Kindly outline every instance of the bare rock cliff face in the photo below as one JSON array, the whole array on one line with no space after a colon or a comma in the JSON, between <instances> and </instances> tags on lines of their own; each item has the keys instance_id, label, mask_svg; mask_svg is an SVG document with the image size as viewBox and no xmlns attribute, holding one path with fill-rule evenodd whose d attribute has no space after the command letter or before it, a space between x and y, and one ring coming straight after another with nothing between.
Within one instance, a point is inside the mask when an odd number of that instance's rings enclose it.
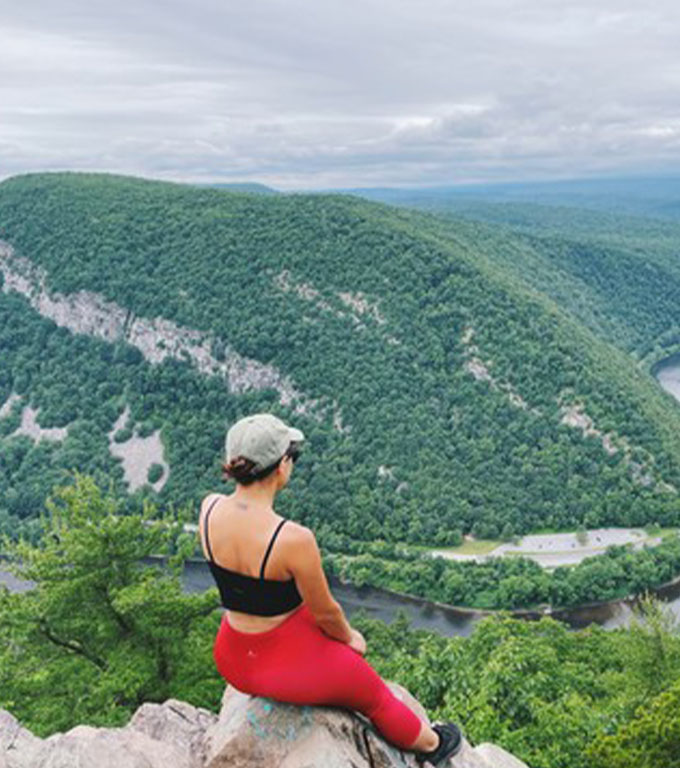
<instances>
[{"instance_id":1,"label":"bare rock cliff face","mask_svg":"<svg viewBox=\"0 0 680 768\"><path fill-rule=\"evenodd\" d=\"M54 734L46 739L39 739L22 727L9 712L0 709L0 768L317 768L418 768L414 753L402 751L386 743L361 715L336 707L298 706L243 694L231 687L226 688L219 716L171 698L162 704L144 704L123 728L98 728L78 726L65 733ZM450 761L451 768L527 768L525 764L495 745L485 744L473 748L466 742L461 752ZM400 686L390 683L395 692L425 716L424 709Z\"/></svg>"},{"instance_id":2,"label":"bare rock cliff face","mask_svg":"<svg viewBox=\"0 0 680 768\"><path fill-rule=\"evenodd\" d=\"M136 347L150 364L158 364L168 357L190 361L202 374L222 376L230 392L237 394L249 391L273 388L278 391L281 404L293 406L300 413L313 412L316 402L295 389L290 379L273 366L240 355L223 340L214 338L208 333L180 326L162 317L150 318L137 317L129 310L91 291L79 291L70 295L47 291L47 273L26 258L17 256L10 245L0 240L0 270L3 292L14 291L24 296L38 313L75 333L96 337L112 343L121 339ZM211 351L213 341L222 347L222 360L216 360Z\"/></svg>"}]
</instances>

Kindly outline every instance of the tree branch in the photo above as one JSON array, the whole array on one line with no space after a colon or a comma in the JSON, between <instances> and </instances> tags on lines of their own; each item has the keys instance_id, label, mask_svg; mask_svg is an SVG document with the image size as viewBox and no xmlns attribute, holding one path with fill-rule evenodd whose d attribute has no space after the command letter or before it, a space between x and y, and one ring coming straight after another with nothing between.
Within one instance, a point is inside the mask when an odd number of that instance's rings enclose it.
<instances>
[{"instance_id":1,"label":"tree branch","mask_svg":"<svg viewBox=\"0 0 680 768\"><path fill-rule=\"evenodd\" d=\"M65 648L86 658L102 670L106 670L107 666L105 661L99 657L89 652L79 643L72 641L62 639L56 636L50 628L45 618L37 619L40 630L46 638L56 645Z\"/></svg>"},{"instance_id":2,"label":"tree branch","mask_svg":"<svg viewBox=\"0 0 680 768\"><path fill-rule=\"evenodd\" d=\"M103 597L106 604L107 608L122 631L125 637L132 634L132 627L121 614L117 612L113 606L113 602L107 587L103 585L99 585L97 588L100 593Z\"/></svg>"}]
</instances>

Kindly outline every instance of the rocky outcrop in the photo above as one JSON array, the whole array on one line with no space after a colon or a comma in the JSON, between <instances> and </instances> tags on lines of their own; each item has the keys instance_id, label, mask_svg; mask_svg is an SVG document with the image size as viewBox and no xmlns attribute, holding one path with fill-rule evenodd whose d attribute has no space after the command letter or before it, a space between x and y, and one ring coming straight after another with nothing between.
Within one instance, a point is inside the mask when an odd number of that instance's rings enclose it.
<instances>
[{"instance_id":1,"label":"rocky outcrop","mask_svg":"<svg viewBox=\"0 0 680 768\"><path fill-rule=\"evenodd\" d=\"M158 429L145 437L141 437L136 430L131 430L129 439L121 443L115 441L115 436L118 431L124 429L128 424L130 413L129 405L126 405L123 411L117 419L108 435L109 441L109 450L111 454L121 460L125 479L131 492L136 490L147 483L149 470L154 464L160 465L164 471L159 479L149 485L158 493L169 479L170 467L164 456L164 447L161 438L161 430Z\"/></svg>"},{"instance_id":2,"label":"rocky outcrop","mask_svg":"<svg viewBox=\"0 0 680 768\"><path fill-rule=\"evenodd\" d=\"M474 329L467 327L463 330L462 339L463 348L466 359L464 363L465 370L473 376L477 381L487 381L492 389L505 393L510 403L514 406L526 410L530 409L527 402L518 394L509 382L499 380L491 374L489 369L491 365L490 361L485 362L479 357L480 353L479 347L471 342L474 334ZM531 412L540 416L540 411L532 407Z\"/></svg>"},{"instance_id":3,"label":"rocky outcrop","mask_svg":"<svg viewBox=\"0 0 680 768\"><path fill-rule=\"evenodd\" d=\"M130 310L115 303L92 291L79 291L68 295L47 290L47 273L26 258L17 256L9 244L0 240L0 272L3 292L15 291L26 297L33 308L41 314L73 332L100 338L109 342L124 341L137 348L149 363L158 364L168 357L190 361L202 374L222 376L231 393L239 394L253 390L272 389L278 391L280 403L302 413L316 414L318 403L297 390L290 379L273 366L240 355L224 340L202 331L184 327L161 317L152 318L136 317ZM215 347L220 349L219 359L212 354Z\"/></svg>"},{"instance_id":4,"label":"rocky outcrop","mask_svg":"<svg viewBox=\"0 0 680 768\"><path fill-rule=\"evenodd\" d=\"M54 734L46 739L39 739L22 727L8 712L0 710L0 768L203 768L205 761L203 743L205 731L218 719L213 714L176 700L168 700L162 705L144 704L135 714L127 726L120 728L98 728L80 725L65 733Z\"/></svg>"},{"instance_id":5,"label":"rocky outcrop","mask_svg":"<svg viewBox=\"0 0 680 768\"><path fill-rule=\"evenodd\" d=\"M226 688L219 716L183 702L171 699L162 704L143 704L124 728L96 728L82 725L42 740L24 729L10 713L0 709L0 768L316 768L417 768L414 753L402 751L386 743L362 715L344 709L323 706L298 706L243 694L231 687ZM525 764L495 745L483 744L473 748L466 742L461 752L450 761L451 768L526 768ZM389 683L394 692L426 719L426 713L402 686Z\"/></svg>"},{"instance_id":6,"label":"rocky outcrop","mask_svg":"<svg viewBox=\"0 0 680 768\"><path fill-rule=\"evenodd\" d=\"M657 490L667 493L677 494L677 489L659 477L655 477L653 469L654 459L650 453L641 447L631 445L627 439L613 432L605 433L595 427L593 419L584 412L584 404L580 402L564 402L569 399L564 395L559 400L562 414L561 423L571 427L580 429L585 437L592 437L599 438L605 451L611 456L617 453L621 449L623 453L624 460L630 469L634 482L645 487L654 486ZM645 456L642 463L633 460L633 454Z\"/></svg>"},{"instance_id":7,"label":"rocky outcrop","mask_svg":"<svg viewBox=\"0 0 680 768\"><path fill-rule=\"evenodd\" d=\"M654 458L649 452L639 446L632 446L627 439L613 432L605 433L596 428L592 418L584 412L585 405L570 398L565 391L556 399L560 409L560 423L580 430L585 437L596 437L600 440L604 450L609 456L613 456L621 449L626 463L631 471L634 482L645 487L653 486L656 490L666 493L677 494L677 488L666 482L653 471ZM492 389L504 393L512 405L526 411L530 411L534 416L542 416L541 409L529 407L527 403L509 382L501 380L491 374L492 361L481 359L479 347L473 343L474 329L468 326L463 331L461 338L465 357L464 368L478 381L487 382ZM633 461L633 455L644 456L643 462Z\"/></svg>"},{"instance_id":8,"label":"rocky outcrop","mask_svg":"<svg viewBox=\"0 0 680 768\"><path fill-rule=\"evenodd\" d=\"M352 323L356 331L363 331L367 328L365 320L370 320L375 327L386 326L386 319L382 314L377 301L371 301L364 293L339 292L324 294L310 283L297 280L293 277L290 271L286 269L280 272L274 279L274 285L284 293L293 293L303 300L315 306L317 310L330 314L339 319L347 319ZM382 328L379 332L388 344L401 345L400 341ZM311 318L307 318L307 322L315 322ZM338 306L338 298L342 308Z\"/></svg>"}]
</instances>

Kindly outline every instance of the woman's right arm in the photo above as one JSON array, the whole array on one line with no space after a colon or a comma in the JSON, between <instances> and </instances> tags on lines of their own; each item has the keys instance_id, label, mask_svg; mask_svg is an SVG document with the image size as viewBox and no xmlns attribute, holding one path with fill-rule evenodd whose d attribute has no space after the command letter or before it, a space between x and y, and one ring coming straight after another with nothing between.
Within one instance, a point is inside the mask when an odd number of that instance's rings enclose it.
<instances>
[{"instance_id":1,"label":"woman's right arm","mask_svg":"<svg viewBox=\"0 0 680 768\"><path fill-rule=\"evenodd\" d=\"M298 524L295 531L295 535L290 537L290 560L287 564L295 580L298 591L321 629L327 634L335 639L348 644L356 637L357 631L350 626L342 608L332 595L322 566L321 555L313 531Z\"/></svg>"}]
</instances>

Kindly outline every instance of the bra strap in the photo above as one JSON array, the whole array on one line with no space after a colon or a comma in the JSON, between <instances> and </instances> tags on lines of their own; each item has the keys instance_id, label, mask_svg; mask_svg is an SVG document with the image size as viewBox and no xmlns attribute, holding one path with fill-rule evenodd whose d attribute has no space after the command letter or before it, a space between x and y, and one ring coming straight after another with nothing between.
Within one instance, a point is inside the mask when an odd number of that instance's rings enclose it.
<instances>
[{"instance_id":1,"label":"bra strap","mask_svg":"<svg viewBox=\"0 0 680 768\"><path fill-rule=\"evenodd\" d=\"M275 531L270 541L263 559L260 572L260 578L264 580L264 572L267 560L273 546L275 540L284 523L288 521L286 519L282 519Z\"/></svg>"},{"instance_id":2,"label":"bra strap","mask_svg":"<svg viewBox=\"0 0 680 768\"><path fill-rule=\"evenodd\" d=\"M218 496L210 505L208 509L204 518L204 536L209 555L210 561L214 562L212 551L209 540L208 533L208 520L210 513L217 502L222 497Z\"/></svg>"}]
</instances>

